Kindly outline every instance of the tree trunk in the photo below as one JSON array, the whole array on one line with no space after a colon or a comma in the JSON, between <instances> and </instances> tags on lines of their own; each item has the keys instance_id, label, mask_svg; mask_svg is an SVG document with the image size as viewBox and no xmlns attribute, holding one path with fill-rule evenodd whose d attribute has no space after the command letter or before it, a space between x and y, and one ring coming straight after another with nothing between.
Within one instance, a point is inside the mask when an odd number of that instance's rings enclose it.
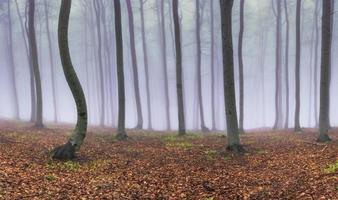
<instances>
[{"instance_id":1,"label":"tree trunk","mask_svg":"<svg viewBox=\"0 0 338 200\"><path fill-rule=\"evenodd\" d=\"M164 1L160 1L160 6L161 30L161 37L162 45L161 43L162 53L162 58L164 75L164 79L165 101L166 115L167 129L170 130L171 130L170 110L169 91L168 75L167 52L165 25L164 6Z\"/></svg>"},{"instance_id":2,"label":"tree trunk","mask_svg":"<svg viewBox=\"0 0 338 200\"><path fill-rule=\"evenodd\" d=\"M301 131L300 122L300 77L300 59L301 53L300 34L300 20L301 4L301 0L297 0L296 17L296 56L295 75L295 101L296 105L295 110L295 119L294 130L295 132L299 132Z\"/></svg>"},{"instance_id":3,"label":"tree trunk","mask_svg":"<svg viewBox=\"0 0 338 200\"><path fill-rule=\"evenodd\" d=\"M148 61L147 45L146 40L145 29L144 10L144 4L143 0L140 0L141 23L142 41L143 54L145 71L146 87L147 102L148 110L147 109L148 115L148 129L151 130L152 130L152 112L151 105L150 90L149 81L150 77Z\"/></svg>"},{"instance_id":4,"label":"tree trunk","mask_svg":"<svg viewBox=\"0 0 338 200\"><path fill-rule=\"evenodd\" d=\"M33 66L36 90L36 96L37 100L36 109L36 117L35 126L39 128L43 127L43 117L42 92L40 74L38 60L38 59L35 30L34 24L35 4L35 0L29 0L29 10L28 15L29 15L28 19L29 39L29 43L31 55L31 61Z\"/></svg>"},{"instance_id":5,"label":"tree trunk","mask_svg":"<svg viewBox=\"0 0 338 200\"><path fill-rule=\"evenodd\" d=\"M51 71L51 75L52 91L54 114L54 121L57 122L58 122L57 108L57 104L56 97L57 97L56 90L55 68L54 61L53 50L52 46L50 30L49 25L49 16L48 5L47 0L44 0L44 9L45 15L47 36L48 42L49 54Z\"/></svg>"},{"instance_id":6,"label":"tree trunk","mask_svg":"<svg viewBox=\"0 0 338 200\"><path fill-rule=\"evenodd\" d=\"M318 25L319 9L319 0L316 0L316 5L314 14L315 26L315 47L314 64L314 87L314 115L316 126L317 128L319 124L318 120L319 116L318 115L318 64L319 38L319 29Z\"/></svg>"},{"instance_id":7,"label":"tree trunk","mask_svg":"<svg viewBox=\"0 0 338 200\"><path fill-rule=\"evenodd\" d=\"M133 80L134 86L135 99L136 103L137 115L138 120L137 122L136 129L142 129L143 127L143 122L142 109L140 97L139 83L138 72L137 58L136 53L135 42L134 23L134 19L131 1L129 0L126 1L127 5L129 24L130 42L131 48L130 46L132 63L133 74L134 82Z\"/></svg>"},{"instance_id":8,"label":"tree trunk","mask_svg":"<svg viewBox=\"0 0 338 200\"><path fill-rule=\"evenodd\" d=\"M289 128L289 105L290 107L289 98L289 25L290 27L289 19L287 2L288 1L284 0L284 7L286 22L286 33L285 31L286 36L285 57L285 82L286 94L285 98L286 102L286 111L285 116L286 116L284 128L286 129Z\"/></svg>"},{"instance_id":9,"label":"tree trunk","mask_svg":"<svg viewBox=\"0 0 338 200\"><path fill-rule=\"evenodd\" d=\"M69 50L68 37L68 32L69 18L71 7L71 0L62 0L61 5L59 18L58 31L58 38L60 55L63 68L64 74L73 96L76 104L77 112L77 122L76 127L68 142L64 145L56 148L52 151L52 157L56 159L73 159L75 155L75 151L79 150L85 138L87 130L87 108L85 96L82 87L75 71L73 67L71 59Z\"/></svg>"},{"instance_id":10,"label":"tree trunk","mask_svg":"<svg viewBox=\"0 0 338 200\"><path fill-rule=\"evenodd\" d=\"M244 0L240 0L240 27L238 43L238 54L239 74L239 86L240 92L239 107L240 111L239 118L239 129L240 133L244 133L244 88L244 73L242 49L243 45L244 24Z\"/></svg>"},{"instance_id":11,"label":"tree trunk","mask_svg":"<svg viewBox=\"0 0 338 200\"><path fill-rule=\"evenodd\" d=\"M16 80L16 68L14 59L13 40L12 21L11 11L10 6L10 0L8 0L7 4L8 12L8 41L9 61L9 67L11 84L13 95L14 113L14 117L15 119L19 119L20 117L19 109L18 94Z\"/></svg>"},{"instance_id":12,"label":"tree trunk","mask_svg":"<svg viewBox=\"0 0 338 200\"><path fill-rule=\"evenodd\" d=\"M330 91L330 87L331 65L330 67L331 53L332 32L331 28L332 28L331 22L332 18L331 19L332 11L332 5L331 1L326 1L324 0L322 6L323 4L322 17L322 34L321 65L321 69L320 92L320 106L319 127L319 131L320 135L317 141L320 142L326 142L331 140L328 135L329 105Z\"/></svg>"},{"instance_id":13,"label":"tree trunk","mask_svg":"<svg viewBox=\"0 0 338 200\"><path fill-rule=\"evenodd\" d=\"M198 101L199 111L200 115L201 129L203 132L207 132L209 131L205 124L204 113L203 103L202 86L202 80L201 61L201 29L200 10L200 0L196 0L196 34L197 54L197 83Z\"/></svg>"},{"instance_id":14,"label":"tree trunk","mask_svg":"<svg viewBox=\"0 0 338 200\"><path fill-rule=\"evenodd\" d=\"M127 135L125 131L125 93L124 78L124 74L123 53L123 41L122 32L121 11L121 7L120 0L114 0L115 27L116 43L116 49L118 49L118 51L116 51L117 67L118 87L118 94L119 98L118 105L119 103L118 122L118 132L116 138L119 140L123 140L127 139Z\"/></svg>"},{"instance_id":15,"label":"tree trunk","mask_svg":"<svg viewBox=\"0 0 338 200\"><path fill-rule=\"evenodd\" d=\"M210 59L211 77L211 104L212 126L212 130L216 130L216 114L215 109L216 111L215 102L215 64L214 60L215 56L215 42L214 23L214 1L210 1L210 31L211 29L210 38L211 42L210 47L211 50L210 55Z\"/></svg>"},{"instance_id":16,"label":"tree trunk","mask_svg":"<svg viewBox=\"0 0 338 200\"><path fill-rule=\"evenodd\" d=\"M240 143L238 124L237 118L236 103L234 76L233 48L232 35L232 14L233 0L228 0L226 1L220 0L221 17L222 29L222 46L223 52L224 86L225 106L228 137L227 135L228 143L228 149L236 153L240 153L244 150Z\"/></svg>"},{"instance_id":17,"label":"tree trunk","mask_svg":"<svg viewBox=\"0 0 338 200\"><path fill-rule=\"evenodd\" d=\"M105 101L104 82L104 76L102 58L102 48L101 29L101 20L100 13L102 8L101 7L98 1L99 0L95 0L94 2L93 0L94 9L96 17L97 32L98 44L98 50L97 48L98 55L99 71L100 91L100 97L101 95L100 101L101 99L100 106L100 125L103 126L104 126L105 122Z\"/></svg>"},{"instance_id":18,"label":"tree trunk","mask_svg":"<svg viewBox=\"0 0 338 200\"><path fill-rule=\"evenodd\" d=\"M175 39L176 59L176 77L177 95L178 115L179 131L179 135L186 135L185 124L184 110L183 91L182 70L182 54L181 43L180 26L178 12L178 0L173 0L173 13L174 25Z\"/></svg>"}]
</instances>

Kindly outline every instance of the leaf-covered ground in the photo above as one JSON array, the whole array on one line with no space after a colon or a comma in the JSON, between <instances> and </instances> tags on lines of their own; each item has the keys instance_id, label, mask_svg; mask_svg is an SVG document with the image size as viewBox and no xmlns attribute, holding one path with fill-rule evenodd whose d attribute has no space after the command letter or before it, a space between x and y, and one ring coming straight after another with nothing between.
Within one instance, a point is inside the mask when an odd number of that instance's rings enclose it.
<instances>
[{"instance_id":1,"label":"leaf-covered ground","mask_svg":"<svg viewBox=\"0 0 338 200\"><path fill-rule=\"evenodd\" d=\"M49 128L40 130L31 128L32 124L0 122L0 199L200 199L204 200L229 199L338 199L338 164L334 165L338 160L338 131L330 133L333 142L323 145L315 144L316 132L307 129L301 134L282 132L249 133L240 137L248 153L237 157L225 151L226 138L220 133L200 134L190 134L184 138L178 138L173 134L142 131L129 131L131 139L125 142L118 142L113 140L114 130L94 128L89 130L87 139L76 160L65 162L51 161L48 156L48 151L54 147L65 142L68 135L71 131L71 127L49 126Z\"/></svg>"}]
</instances>

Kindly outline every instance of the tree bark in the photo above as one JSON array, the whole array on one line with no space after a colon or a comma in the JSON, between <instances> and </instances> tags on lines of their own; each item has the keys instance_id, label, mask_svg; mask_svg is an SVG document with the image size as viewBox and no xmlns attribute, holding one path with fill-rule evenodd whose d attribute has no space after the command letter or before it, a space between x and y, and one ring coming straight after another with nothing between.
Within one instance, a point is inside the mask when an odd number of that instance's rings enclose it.
<instances>
[{"instance_id":1,"label":"tree bark","mask_svg":"<svg viewBox=\"0 0 338 200\"><path fill-rule=\"evenodd\" d=\"M243 45L244 23L244 0L240 0L240 27L238 43L238 53L239 73L239 86L240 92L239 107L240 111L239 116L239 129L240 133L244 133L244 88L244 78L243 54L242 56L243 49L242 51Z\"/></svg>"},{"instance_id":2,"label":"tree bark","mask_svg":"<svg viewBox=\"0 0 338 200\"><path fill-rule=\"evenodd\" d=\"M300 122L300 77L300 58L301 54L300 29L300 20L301 4L301 0L297 0L296 13L296 55L295 74L295 105L296 103L295 112L294 132L299 132L301 131Z\"/></svg>"},{"instance_id":3,"label":"tree bark","mask_svg":"<svg viewBox=\"0 0 338 200\"><path fill-rule=\"evenodd\" d=\"M129 24L130 42L131 48L130 46L132 63L133 74L134 82L133 80L134 87L135 99L136 103L137 115L138 120L137 122L136 129L142 129L143 127L143 122L142 109L140 97L139 83L138 70L137 60L135 44L134 22L134 17L131 2L130 0L126 0L127 5Z\"/></svg>"},{"instance_id":4,"label":"tree bark","mask_svg":"<svg viewBox=\"0 0 338 200\"><path fill-rule=\"evenodd\" d=\"M224 85L225 107L227 126L228 137L227 135L228 143L228 149L236 153L240 153L244 150L240 143L238 124L237 118L236 103L235 89L234 82L234 68L233 53L232 30L232 14L233 0L228 0L226 1L220 0L221 18L222 39L223 59L223 65Z\"/></svg>"},{"instance_id":5,"label":"tree bark","mask_svg":"<svg viewBox=\"0 0 338 200\"><path fill-rule=\"evenodd\" d=\"M116 49L118 49L118 51L116 51L117 67L118 87L118 94L119 98L118 105L119 103L118 120L118 132L116 138L119 140L123 140L127 139L127 135L125 131L125 93L124 78L124 74L123 53L123 41L122 32L121 11L121 7L120 0L114 0L114 5L115 25L116 45Z\"/></svg>"},{"instance_id":6,"label":"tree bark","mask_svg":"<svg viewBox=\"0 0 338 200\"><path fill-rule=\"evenodd\" d=\"M143 55L145 71L146 87L147 104L148 120L148 129L151 130L152 130L152 110L151 105L150 90L149 81L150 77L148 60L147 45L145 31L144 9L144 4L143 0L140 0L140 5L141 19L141 23L142 41Z\"/></svg>"},{"instance_id":7,"label":"tree bark","mask_svg":"<svg viewBox=\"0 0 338 200\"><path fill-rule=\"evenodd\" d=\"M331 18L332 12L332 5L331 1L327 1L323 0L322 15L322 36L321 59L321 69L320 92L320 103L319 126L319 131L320 135L317 141L320 142L326 142L331 140L328 135L329 106L330 90L330 85L331 67L330 63L331 61L331 57L332 27L332 16Z\"/></svg>"},{"instance_id":8,"label":"tree bark","mask_svg":"<svg viewBox=\"0 0 338 200\"><path fill-rule=\"evenodd\" d=\"M56 88L56 84L55 69L53 52L53 48L52 46L50 30L49 25L49 16L48 5L47 0L44 0L44 9L45 17L47 36L48 41L49 55L51 71L51 76L52 90L52 94L54 113L54 121L57 122L58 122L57 108L57 103L56 96L57 98Z\"/></svg>"},{"instance_id":9,"label":"tree bark","mask_svg":"<svg viewBox=\"0 0 338 200\"><path fill-rule=\"evenodd\" d=\"M52 157L56 159L73 159L77 150L79 150L86 136L87 128L87 108L85 96L82 87L72 64L69 49L68 39L68 35L69 17L71 9L71 0L62 0L61 5L59 17L58 32L58 38L60 55L63 68L64 74L73 96L76 104L77 112L77 122L76 127L68 142L64 145L56 148L52 151Z\"/></svg>"},{"instance_id":10,"label":"tree bark","mask_svg":"<svg viewBox=\"0 0 338 200\"><path fill-rule=\"evenodd\" d=\"M36 117L35 126L39 128L43 127L43 111L42 92L40 74L38 60L37 48L35 30L34 24L35 18L34 20L35 8L35 0L29 0L29 8L28 15L29 15L28 19L29 39L29 43L31 55L31 61L33 66L34 72L36 91L36 96L37 100L36 109Z\"/></svg>"}]
</instances>

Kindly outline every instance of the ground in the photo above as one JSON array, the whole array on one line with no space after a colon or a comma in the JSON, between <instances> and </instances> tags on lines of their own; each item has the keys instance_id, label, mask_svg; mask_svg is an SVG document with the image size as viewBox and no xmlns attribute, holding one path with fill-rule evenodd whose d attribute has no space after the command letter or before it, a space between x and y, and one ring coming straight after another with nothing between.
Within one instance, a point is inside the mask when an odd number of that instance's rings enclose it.
<instances>
[{"instance_id":1,"label":"ground","mask_svg":"<svg viewBox=\"0 0 338 200\"><path fill-rule=\"evenodd\" d=\"M240 136L247 153L239 156L233 155L225 150L226 138L222 132L205 134L199 133L191 133L185 138L176 137L174 133L166 133L142 131L129 131L130 139L124 142L118 142L113 139L114 129L107 129L91 128L84 144L74 161L63 162L51 160L48 155L49 150L58 145L65 143L72 126L60 126L50 125L45 129L33 129L31 124L26 123L0 122L0 199L200 199L204 200L233 199L338 199L338 131L333 130L330 136L334 141L327 144L319 144L315 143L317 135L314 130L306 130L302 133L258 131Z\"/></svg>"}]
</instances>

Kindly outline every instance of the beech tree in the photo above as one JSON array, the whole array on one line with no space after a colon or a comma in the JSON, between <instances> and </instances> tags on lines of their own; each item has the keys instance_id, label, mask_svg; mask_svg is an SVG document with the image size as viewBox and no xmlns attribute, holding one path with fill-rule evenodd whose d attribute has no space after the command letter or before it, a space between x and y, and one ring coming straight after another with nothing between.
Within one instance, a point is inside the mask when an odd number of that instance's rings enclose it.
<instances>
[{"instance_id":1,"label":"beech tree","mask_svg":"<svg viewBox=\"0 0 338 200\"><path fill-rule=\"evenodd\" d=\"M77 112L77 122L76 127L68 141L65 145L55 148L52 152L52 157L56 159L73 159L77 150L79 150L86 136L87 128L87 108L85 96L80 82L74 69L69 51L68 36L69 19L71 7L72 0L62 0L60 10L59 16L58 31L58 36L59 50L64 73L66 79L71 91L76 104Z\"/></svg>"},{"instance_id":2,"label":"beech tree","mask_svg":"<svg viewBox=\"0 0 338 200\"><path fill-rule=\"evenodd\" d=\"M295 93L295 100L296 104L295 111L295 118L294 131L297 132L301 131L300 122L300 76L300 62L301 50L300 31L300 21L301 15L300 17L301 7L301 0L297 0L296 13L296 55L295 74L295 88L296 86Z\"/></svg>"},{"instance_id":3,"label":"beech tree","mask_svg":"<svg viewBox=\"0 0 338 200\"><path fill-rule=\"evenodd\" d=\"M285 123L284 127L285 129L289 128L289 107L290 105L289 100L290 102L289 95L289 29L290 25L289 18L287 2L288 1L284 0L284 6L285 16L286 26L285 35L286 39L285 44L286 44L285 49L285 86L286 90L285 101L286 105L285 119Z\"/></svg>"},{"instance_id":4,"label":"beech tree","mask_svg":"<svg viewBox=\"0 0 338 200\"><path fill-rule=\"evenodd\" d=\"M236 103L234 73L233 47L232 36L232 9L234 0L228 0L226 1L220 0L221 21L222 39L223 64L224 86L225 107L226 115L227 127L227 131L228 149L236 153L244 152L244 150L240 143L238 123L237 118Z\"/></svg>"},{"instance_id":5,"label":"beech tree","mask_svg":"<svg viewBox=\"0 0 338 200\"><path fill-rule=\"evenodd\" d=\"M238 53L239 73L239 87L240 93L239 98L239 110L240 108L239 117L239 129L240 133L243 133L244 131L244 85L244 79L243 52L243 44L244 24L244 0L240 0L240 26L238 44Z\"/></svg>"}]
</instances>

